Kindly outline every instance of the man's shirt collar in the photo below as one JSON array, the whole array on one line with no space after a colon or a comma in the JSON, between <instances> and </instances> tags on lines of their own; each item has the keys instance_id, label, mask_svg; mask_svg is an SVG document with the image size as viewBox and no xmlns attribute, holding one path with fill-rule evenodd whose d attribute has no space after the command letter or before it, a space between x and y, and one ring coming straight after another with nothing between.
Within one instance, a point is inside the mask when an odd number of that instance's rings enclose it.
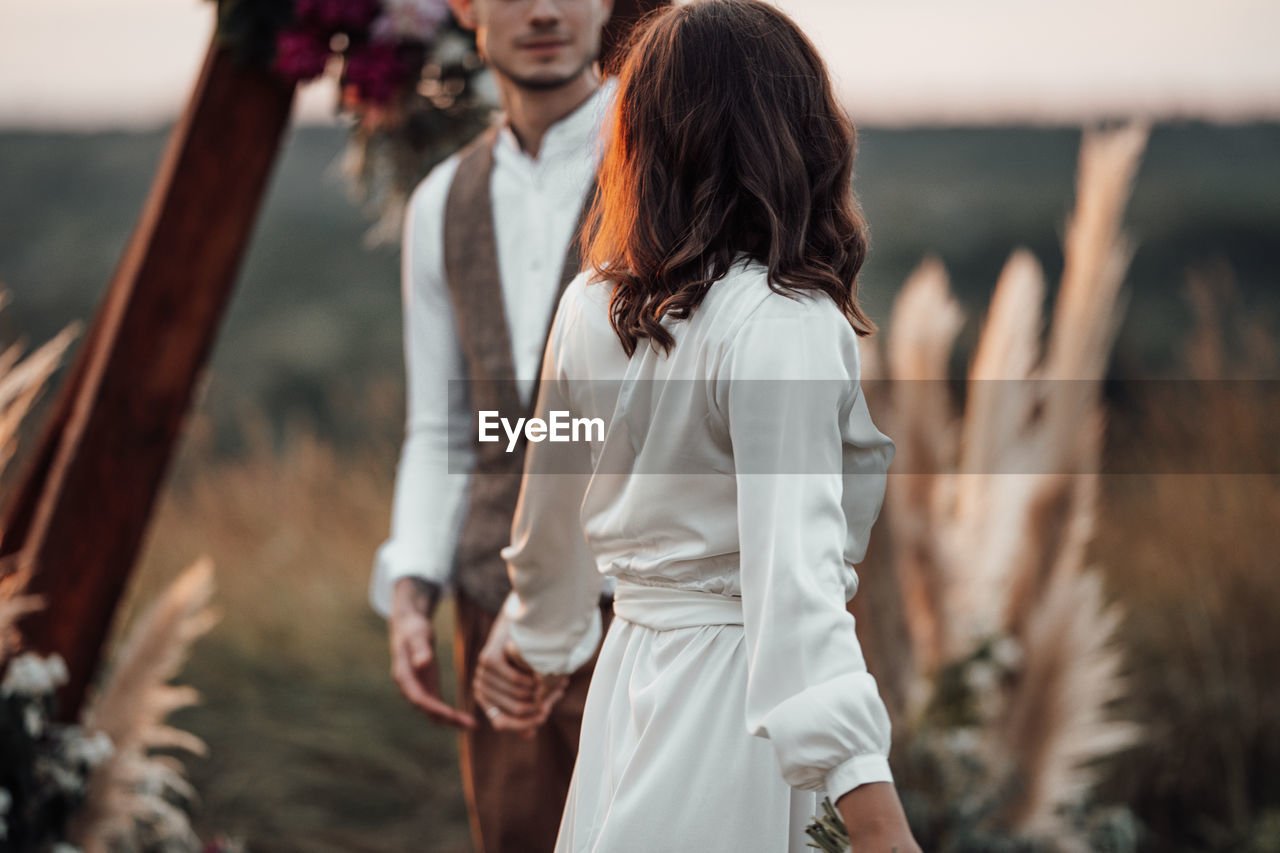
<instances>
[{"instance_id":1,"label":"man's shirt collar","mask_svg":"<svg viewBox=\"0 0 1280 853\"><path fill-rule=\"evenodd\" d=\"M606 118L617 84L616 78L605 78L596 91L570 113L549 127L543 137L536 161L524 153L504 114L500 118L497 147L499 156L514 155L535 162L552 161L567 156L581 156L584 149L593 148L596 140L600 138L602 126Z\"/></svg>"}]
</instances>

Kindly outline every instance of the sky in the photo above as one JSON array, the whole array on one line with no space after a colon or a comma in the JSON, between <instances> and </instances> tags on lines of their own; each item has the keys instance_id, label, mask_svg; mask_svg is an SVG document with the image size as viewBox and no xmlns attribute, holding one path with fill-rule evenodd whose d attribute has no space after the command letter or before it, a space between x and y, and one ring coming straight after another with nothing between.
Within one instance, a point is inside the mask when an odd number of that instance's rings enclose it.
<instances>
[{"instance_id":1,"label":"sky","mask_svg":"<svg viewBox=\"0 0 1280 853\"><path fill-rule=\"evenodd\" d=\"M776 0L811 36L826 58L855 122L868 126L1005 123L1077 124L1117 117L1235 121L1280 120L1280 53L1274 38L1280 31L1280 2L1271 0ZM213 30L213 0L5 0L0 6L0 127L92 129L153 126L173 120L188 97ZM321 81L301 88L294 119L308 123L333 122L332 84Z\"/></svg>"}]
</instances>

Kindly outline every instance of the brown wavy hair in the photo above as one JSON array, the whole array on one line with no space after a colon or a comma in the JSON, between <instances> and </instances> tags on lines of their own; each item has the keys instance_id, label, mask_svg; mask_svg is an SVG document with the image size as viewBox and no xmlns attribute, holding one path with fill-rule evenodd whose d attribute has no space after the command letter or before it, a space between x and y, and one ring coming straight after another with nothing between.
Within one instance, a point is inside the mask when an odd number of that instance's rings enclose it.
<instances>
[{"instance_id":1,"label":"brown wavy hair","mask_svg":"<svg viewBox=\"0 0 1280 853\"><path fill-rule=\"evenodd\" d=\"M593 281L616 281L610 308L612 324L628 356L645 337L669 353L675 338L659 323L664 317L687 318L742 252L768 267L770 288L787 295L820 290L836 301L859 335L870 335L876 327L857 305L857 277L868 250L867 226L851 188L857 131L834 96L827 68L811 42L784 13L758 0L700 0L657 11L638 26L622 59L618 93L599 176L599 189L588 217L584 240Z\"/></svg>"}]
</instances>

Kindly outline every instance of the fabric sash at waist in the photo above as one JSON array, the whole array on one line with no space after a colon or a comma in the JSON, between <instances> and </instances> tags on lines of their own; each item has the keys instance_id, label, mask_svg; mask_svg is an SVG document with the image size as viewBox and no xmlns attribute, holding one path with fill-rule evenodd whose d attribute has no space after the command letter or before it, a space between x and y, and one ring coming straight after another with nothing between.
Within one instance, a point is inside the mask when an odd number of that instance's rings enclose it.
<instances>
[{"instance_id":1,"label":"fabric sash at waist","mask_svg":"<svg viewBox=\"0 0 1280 853\"><path fill-rule=\"evenodd\" d=\"M614 597L614 614L628 621L657 630L662 630L709 625L743 625L742 601L740 597L680 588L647 586L618 580Z\"/></svg>"}]
</instances>

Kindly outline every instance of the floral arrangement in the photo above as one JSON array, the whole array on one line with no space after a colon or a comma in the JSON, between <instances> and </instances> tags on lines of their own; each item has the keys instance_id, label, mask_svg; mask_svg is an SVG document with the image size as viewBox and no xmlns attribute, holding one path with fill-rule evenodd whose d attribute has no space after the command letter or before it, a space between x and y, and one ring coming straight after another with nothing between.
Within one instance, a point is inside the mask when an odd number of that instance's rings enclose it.
<instances>
[{"instance_id":1,"label":"floral arrangement","mask_svg":"<svg viewBox=\"0 0 1280 853\"><path fill-rule=\"evenodd\" d=\"M1044 783L1028 779L1026 772L1010 772L1009 759L991 746L993 739L1005 731L1009 707L1026 687L1025 653L1019 641L1006 634L982 641L964 658L947 662L938 673L930 701L904 741L903 755L897 761L903 786L903 801L917 838L929 841L929 848L960 853L1061 853L1065 851L1097 851L1101 853L1134 853L1140 830L1134 817L1125 807L1095 803L1087 789L1060 797L1052 812L1052 824L1025 824L1013 818L1011 807L1021 804L1025 790Z\"/></svg>"},{"instance_id":2,"label":"floral arrangement","mask_svg":"<svg viewBox=\"0 0 1280 853\"><path fill-rule=\"evenodd\" d=\"M57 691L70 679L66 664L59 654L45 655L25 648L18 621L47 607L47 601L26 591L32 568L19 561L0 573L0 851L19 853L245 853L241 841L220 836L204 843L191 828L184 806L195 796L176 757L155 752L175 748L203 755L206 746L199 738L165 723L168 714L199 700L195 689L168 683L179 671L195 640L212 627L219 617L209 606L214 588L212 564L206 558L182 573L135 622L112 656L108 673L75 723L61 722L57 715ZM41 394L80 329L74 324L23 358L20 344L9 347L0 363L0 475L13 456L22 420ZM0 308L8 295L0 288Z\"/></svg>"},{"instance_id":3,"label":"floral arrangement","mask_svg":"<svg viewBox=\"0 0 1280 853\"><path fill-rule=\"evenodd\" d=\"M827 853L848 853L851 846L846 826L829 797L824 797L821 806L824 813L806 828L806 834L812 839L806 845Z\"/></svg>"},{"instance_id":4,"label":"floral arrangement","mask_svg":"<svg viewBox=\"0 0 1280 853\"><path fill-rule=\"evenodd\" d=\"M216 617L206 606L212 591L212 567L202 562L184 573L138 622L115 655L110 676L77 723L56 722L56 693L69 677L62 657L18 650L15 619L43 606L34 596L22 594L23 579L14 574L0 582L0 625L6 638L0 648L0 755L0 850L47 853L245 853L243 843L221 836L203 843L191 828L183 805L194 795L175 757L151 754L153 748L176 747L203 753L204 745L196 737L162 723L167 713L196 701L193 689L166 684L185 656L192 640L211 626Z\"/></svg>"},{"instance_id":5,"label":"floral arrangement","mask_svg":"<svg viewBox=\"0 0 1280 853\"><path fill-rule=\"evenodd\" d=\"M474 36L456 23L445 0L219 0L218 36L242 61L268 68L288 81L302 85L328 75L336 78L339 95L334 111L346 120L351 136L342 167L356 200L364 203L376 220L365 241L371 245L394 242L399 236L403 207L413 189L429 169L487 125L496 106L496 93L476 49Z\"/></svg>"},{"instance_id":6,"label":"floral arrangement","mask_svg":"<svg viewBox=\"0 0 1280 853\"><path fill-rule=\"evenodd\" d=\"M1025 249L1013 253L997 283L969 369L963 409L957 410L946 381L949 357L964 318L939 261L925 261L896 296L885 362L890 380L883 396L886 430L897 441L896 470L913 476L889 478L885 519L897 589L870 590L868 621L884 629L896 613L905 639L876 643L874 666L895 720L894 774L913 833L924 849L941 853L1129 852L1137 849L1141 828L1126 807L1096 801L1099 764L1141 741L1143 727L1115 713L1128 688L1118 632L1125 613L1107 598L1089 549L1097 515L1105 418L1099 393L1123 300L1122 280L1130 251L1121 227L1123 211L1146 139L1145 127L1133 126L1085 134L1080 156L1075 210L1066 230L1064 273L1045 335L1042 314L1047 288L1040 266ZM879 354L868 346L863 379L879 373Z\"/></svg>"},{"instance_id":7,"label":"floral arrangement","mask_svg":"<svg viewBox=\"0 0 1280 853\"><path fill-rule=\"evenodd\" d=\"M64 838L68 818L82 805L87 777L114 749L106 737L87 734L82 727L51 724L54 691L67 680L67 671L61 657L25 653L10 661L0 686L0 751L6 756L0 781L0 848L17 850L40 849L42 844Z\"/></svg>"},{"instance_id":8,"label":"floral arrangement","mask_svg":"<svg viewBox=\"0 0 1280 853\"><path fill-rule=\"evenodd\" d=\"M1004 634L983 640L965 658L948 662L935 676L930 700L907 738L903 738L903 756L895 757L900 781L899 792L917 838L929 841L928 850L940 849L957 853L1058 853L1065 850L1134 853L1140 830L1133 815L1124 807L1099 805L1082 796L1061 811L1059 828L1053 833L1012 831L1002 820L1002 813L1017 796L1016 781L1002 774L988 747L987 734L1002 719L1002 712L1023 673L1024 650L1014 636ZM847 829L829 797L822 802L823 812L806 829L814 847L826 853L848 853L850 845Z\"/></svg>"},{"instance_id":9,"label":"floral arrangement","mask_svg":"<svg viewBox=\"0 0 1280 853\"><path fill-rule=\"evenodd\" d=\"M887 488L884 523L893 545L889 558L897 583L869 587L854 604L870 629L868 661L894 718L893 775L915 840L933 853L1131 853L1138 848L1143 827L1126 807L1097 800L1098 765L1141 741L1144 727L1115 713L1126 694L1125 663L1118 632L1124 613L1104 596L1101 573L1088 560L1098 500L1104 418L1099 390L1117 325L1129 247L1121 229L1122 214L1146 139L1145 127L1131 126L1086 134L1080 157L1075 212L1067 227L1063 276L1045 342L1042 338L1043 272L1028 251L1014 252L1000 277L969 368L964 408L957 412L947 380L950 353L964 318L940 261L928 260L910 277L895 299L886 354L869 345L864 352L863 383L897 447L893 471ZM821 850L838 851L844 836L839 814L829 807L809 830Z\"/></svg>"},{"instance_id":10,"label":"floral arrangement","mask_svg":"<svg viewBox=\"0 0 1280 853\"><path fill-rule=\"evenodd\" d=\"M296 0L293 25L277 34L274 70L295 82L309 81L323 74L333 52L345 60L343 97L356 106L374 107L390 104L409 84L413 72L421 70L426 46L433 42L438 31L449 18L448 5L442 0Z\"/></svg>"}]
</instances>

